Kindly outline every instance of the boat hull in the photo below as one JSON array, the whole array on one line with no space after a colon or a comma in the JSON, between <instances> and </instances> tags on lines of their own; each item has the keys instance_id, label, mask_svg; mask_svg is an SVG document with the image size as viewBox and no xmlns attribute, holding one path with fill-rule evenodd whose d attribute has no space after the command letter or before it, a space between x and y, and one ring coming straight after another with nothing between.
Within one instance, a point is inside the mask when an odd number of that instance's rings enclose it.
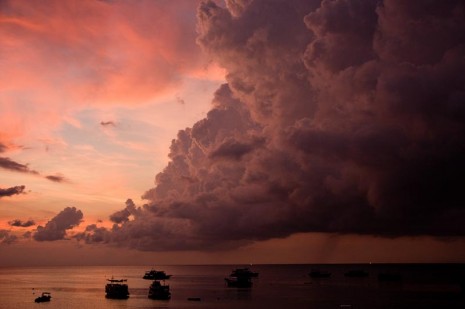
<instances>
[{"instance_id":1,"label":"boat hull","mask_svg":"<svg viewBox=\"0 0 465 309\"><path fill-rule=\"evenodd\" d=\"M129 294L127 285L123 284L107 284L105 288L106 293L105 297L111 299L125 299L129 298Z\"/></svg>"},{"instance_id":2,"label":"boat hull","mask_svg":"<svg viewBox=\"0 0 465 309\"><path fill-rule=\"evenodd\" d=\"M148 298L152 299L161 300L168 300L172 297L171 296L169 285L163 285L158 281L154 281L151 285L149 289L149 291Z\"/></svg>"},{"instance_id":3,"label":"boat hull","mask_svg":"<svg viewBox=\"0 0 465 309\"><path fill-rule=\"evenodd\" d=\"M225 278L226 283L228 287L229 287L248 288L252 286L252 280L251 282L250 278Z\"/></svg>"}]
</instances>

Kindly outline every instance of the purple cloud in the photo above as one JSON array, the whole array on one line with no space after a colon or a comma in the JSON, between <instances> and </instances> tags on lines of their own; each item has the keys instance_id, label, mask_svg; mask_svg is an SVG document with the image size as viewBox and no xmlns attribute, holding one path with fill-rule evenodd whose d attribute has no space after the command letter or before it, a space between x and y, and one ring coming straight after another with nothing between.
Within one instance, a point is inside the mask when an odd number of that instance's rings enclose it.
<instances>
[{"instance_id":1,"label":"purple cloud","mask_svg":"<svg viewBox=\"0 0 465 309\"><path fill-rule=\"evenodd\" d=\"M38 226L36 232L31 236L37 241L50 241L61 240L66 238L66 231L71 229L79 225L83 217L83 213L79 210L74 207L67 207L59 213L49 221L47 222L45 226Z\"/></svg>"},{"instance_id":2,"label":"purple cloud","mask_svg":"<svg viewBox=\"0 0 465 309\"><path fill-rule=\"evenodd\" d=\"M35 174L40 174L36 171L30 169L27 164L22 164L14 161L9 158L5 157L0 157L0 168L2 168L8 170L17 172Z\"/></svg>"},{"instance_id":3,"label":"purple cloud","mask_svg":"<svg viewBox=\"0 0 465 309\"><path fill-rule=\"evenodd\" d=\"M64 176L60 175L47 175L49 176L45 176L45 178L53 182L61 183L66 182L67 182L67 180Z\"/></svg>"},{"instance_id":4,"label":"purple cloud","mask_svg":"<svg viewBox=\"0 0 465 309\"><path fill-rule=\"evenodd\" d=\"M0 188L0 198L3 197L17 195L21 194L25 194L24 189L25 191L25 186L23 185L19 186L16 186L4 189L2 188Z\"/></svg>"},{"instance_id":5,"label":"purple cloud","mask_svg":"<svg viewBox=\"0 0 465 309\"><path fill-rule=\"evenodd\" d=\"M7 223L11 226L20 227L27 227L32 226L36 224L34 220L30 220L24 221L17 219L10 221Z\"/></svg>"}]
</instances>

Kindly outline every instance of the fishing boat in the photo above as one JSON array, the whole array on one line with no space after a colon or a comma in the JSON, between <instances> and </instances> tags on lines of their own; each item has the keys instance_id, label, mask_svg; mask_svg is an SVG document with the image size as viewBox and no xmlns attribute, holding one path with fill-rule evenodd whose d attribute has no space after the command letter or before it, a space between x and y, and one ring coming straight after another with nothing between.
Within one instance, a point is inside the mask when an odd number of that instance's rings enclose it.
<instances>
[{"instance_id":1,"label":"fishing boat","mask_svg":"<svg viewBox=\"0 0 465 309\"><path fill-rule=\"evenodd\" d=\"M169 285L161 284L161 282L157 280L154 280L150 286L148 296L148 298L160 300L169 300L171 297L170 289Z\"/></svg>"},{"instance_id":2,"label":"fishing boat","mask_svg":"<svg viewBox=\"0 0 465 309\"><path fill-rule=\"evenodd\" d=\"M259 273L257 272L253 272L248 268L237 268L233 270L230 276L231 277L250 277L250 278L254 277L258 277Z\"/></svg>"},{"instance_id":3,"label":"fishing boat","mask_svg":"<svg viewBox=\"0 0 465 309\"><path fill-rule=\"evenodd\" d=\"M125 299L129 298L129 296L128 285L124 283L127 282L127 279L115 279L112 277L111 279L107 279L108 282L105 287L106 297L106 298L115 299Z\"/></svg>"},{"instance_id":4,"label":"fishing boat","mask_svg":"<svg viewBox=\"0 0 465 309\"><path fill-rule=\"evenodd\" d=\"M44 292L40 295L42 296L37 297L35 300L36 303L45 302L49 302L51 299L51 293L47 292Z\"/></svg>"},{"instance_id":5,"label":"fishing boat","mask_svg":"<svg viewBox=\"0 0 465 309\"><path fill-rule=\"evenodd\" d=\"M168 275L163 271L159 271L152 269L150 271L146 271L143 277L143 279L150 280L162 280L171 279L169 278L173 275Z\"/></svg>"},{"instance_id":6,"label":"fishing boat","mask_svg":"<svg viewBox=\"0 0 465 309\"><path fill-rule=\"evenodd\" d=\"M225 280L228 287L248 288L252 286L252 282L251 277L245 277L247 276L239 277L233 277L229 276L231 277L225 278Z\"/></svg>"}]
</instances>

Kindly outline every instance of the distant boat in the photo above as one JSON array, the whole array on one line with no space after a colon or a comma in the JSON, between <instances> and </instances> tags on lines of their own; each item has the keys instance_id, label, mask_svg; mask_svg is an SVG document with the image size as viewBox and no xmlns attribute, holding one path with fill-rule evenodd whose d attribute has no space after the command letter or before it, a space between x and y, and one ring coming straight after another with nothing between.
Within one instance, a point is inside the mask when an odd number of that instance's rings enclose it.
<instances>
[{"instance_id":1,"label":"distant boat","mask_svg":"<svg viewBox=\"0 0 465 309\"><path fill-rule=\"evenodd\" d=\"M232 287L247 288L252 286L252 278L257 277L258 277L258 273L257 272L253 272L248 268L237 268L231 271L231 273L225 280L228 287Z\"/></svg>"},{"instance_id":2,"label":"distant boat","mask_svg":"<svg viewBox=\"0 0 465 309\"><path fill-rule=\"evenodd\" d=\"M368 272L367 272L363 270L350 270L343 274L347 277L358 278L367 277L369 275Z\"/></svg>"},{"instance_id":3,"label":"distant boat","mask_svg":"<svg viewBox=\"0 0 465 309\"><path fill-rule=\"evenodd\" d=\"M148 298L160 300L169 300L171 297L170 289L169 285L161 284L160 281L154 280L151 285L149 289L149 291Z\"/></svg>"},{"instance_id":4,"label":"distant boat","mask_svg":"<svg viewBox=\"0 0 465 309\"><path fill-rule=\"evenodd\" d=\"M128 284L123 283L128 281L125 279L113 279L113 276L111 279L107 279L108 282L105 287L106 297L106 298L115 299L125 299L129 298Z\"/></svg>"},{"instance_id":5,"label":"distant boat","mask_svg":"<svg viewBox=\"0 0 465 309\"><path fill-rule=\"evenodd\" d=\"M143 279L150 280L162 280L171 279L169 278L173 275L168 275L163 271L158 271L153 269L144 273Z\"/></svg>"},{"instance_id":6,"label":"distant boat","mask_svg":"<svg viewBox=\"0 0 465 309\"><path fill-rule=\"evenodd\" d=\"M43 292L41 296L37 297L35 300L36 303L45 302L49 302L51 299L51 294L48 292Z\"/></svg>"},{"instance_id":7,"label":"distant boat","mask_svg":"<svg viewBox=\"0 0 465 309\"><path fill-rule=\"evenodd\" d=\"M225 278L226 283L228 287L248 288L252 286L252 282L251 277L227 277L229 278Z\"/></svg>"},{"instance_id":8,"label":"distant boat","mask_svg":"<svg viewBox=\"0 0 465 309\"><path fill-rule=\"evenodd\" d=\"M319 269L313 269L315 270L311 270L308 275L313 278L327 278L331 276L331 273L327 271L317 270Z\"/></svg>"},{"instance_id":9,"label":"distant boat","mask_svg":"<svg viewBox=\"0 0 465 309\"><path fill-rule=\"evenodd\" d=\"M254 277L258 277L259 273L257 272L253 272L248 268L237 268L233 270L230 276L231 277L250 277L250 278Z\"/></svg>"}]
</instances>

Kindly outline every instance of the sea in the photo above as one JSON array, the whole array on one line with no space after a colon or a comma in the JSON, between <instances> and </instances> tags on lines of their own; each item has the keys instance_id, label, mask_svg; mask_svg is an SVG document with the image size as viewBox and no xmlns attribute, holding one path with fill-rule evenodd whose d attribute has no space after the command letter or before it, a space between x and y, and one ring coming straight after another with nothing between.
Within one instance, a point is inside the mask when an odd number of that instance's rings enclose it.
<instances>
[{"instance_id":1,"label":"sea","mask_svg":"<svg viewBox=\"0 0 465 309\"><path fill-rule=\"evenodd\" d=\"M464 280L465 276L465 264L300 264L296 265L180 265L114 266L33 267L0 267L0 308L67 308L71 309L110 308L271 308L291 309L296 308L335 309L378 309L465 308ZM153 268L173 275L164 283L169 284L172 296L170 300L152 300L147 297L151 281L142 279L145 272ZM232 270L241 267L248 267L259 274L250 288L239 288L227 287L224 279L230 275ZM106 280L111 278L126 279L131 297L124 300L106 299L104 291ZM315 269L330 272L331 276L327 278L310 278L309 272ZM47 303L35 303L34 299L43 292L51 292L52 300ZM351 270L365 270L369 275L362 278L346 277L345 273ZM379 274L391 274L395 280L379 281Z\"/></svg>"}]
</instances>

